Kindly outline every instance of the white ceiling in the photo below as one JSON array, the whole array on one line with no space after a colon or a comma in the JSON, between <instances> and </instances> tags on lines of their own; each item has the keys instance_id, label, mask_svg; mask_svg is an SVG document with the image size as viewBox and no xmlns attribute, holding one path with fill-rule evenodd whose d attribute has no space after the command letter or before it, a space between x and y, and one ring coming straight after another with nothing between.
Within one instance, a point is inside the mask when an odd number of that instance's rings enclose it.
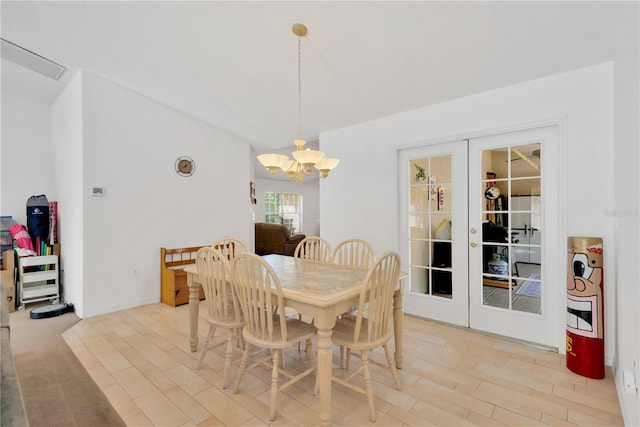
<instances>
[{"instance_id":1,"label":"white ceiling","mask_svg":"<svg viewBox=\"0 0 640 427\"><path fill-rule=\"evenodd\" d=\"M314 140L322 132L431 104L614 59L617 23L638 10L632 2L431 2L365 1L344 2L144 1L138 2L102 1L1 1L1 37L70 68L59 83L2 60L2 90L15 90L50 104L78 69L85 69L205 121L249 142L259 152L291 146L297 132L297 39L291 32L292 23L303 22L310 31L302 41L302 136Z\"/></svg>"}]
</instances>

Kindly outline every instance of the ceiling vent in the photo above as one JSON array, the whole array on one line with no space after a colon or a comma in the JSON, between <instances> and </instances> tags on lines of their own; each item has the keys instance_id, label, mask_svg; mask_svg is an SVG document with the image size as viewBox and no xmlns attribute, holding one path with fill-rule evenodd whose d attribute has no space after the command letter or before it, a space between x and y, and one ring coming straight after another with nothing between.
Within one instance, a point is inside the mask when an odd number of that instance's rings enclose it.
<instances>
[{"instance_id":1,"label":"ceiling vent","mask_svg":"<svg viewBox=\"0 0 640 427\"><path fill-rule=\"evenodd\" d=\"M0 38L1 43L0 48L0 54L2 58L55 80L59 80L66 70L66 68L50 60L10 42Z\"/></svg>"}]
</instances>

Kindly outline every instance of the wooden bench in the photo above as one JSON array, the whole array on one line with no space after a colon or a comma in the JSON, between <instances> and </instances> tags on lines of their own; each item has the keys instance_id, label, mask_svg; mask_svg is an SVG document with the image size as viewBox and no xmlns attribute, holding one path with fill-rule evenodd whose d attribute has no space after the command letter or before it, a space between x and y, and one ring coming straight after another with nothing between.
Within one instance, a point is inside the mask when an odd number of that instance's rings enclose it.
<instances>
[{"instance_id":1,"label":"wooden bench","mask_svg":"<svg viewBox=\"0 0 640 427\"><path fill-rule=\"evenodd\" d=\"M187 275L183 270L187 265L195 264L197 252L202 246L178 248L173 249L160 248L161 288L161 301L173 307L189 302L189 289L187 283ZM204 299L204 291L200 286L200 299Z\"/></svg>"}]
</instances>

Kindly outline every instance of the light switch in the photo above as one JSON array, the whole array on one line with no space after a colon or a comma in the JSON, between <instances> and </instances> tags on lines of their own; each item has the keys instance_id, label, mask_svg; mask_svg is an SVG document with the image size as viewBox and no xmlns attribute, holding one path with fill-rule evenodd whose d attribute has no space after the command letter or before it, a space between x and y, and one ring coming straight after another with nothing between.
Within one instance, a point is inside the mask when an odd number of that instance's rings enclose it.
<instances>
[{"instance_id":1,"label":"light switch","mask_svg":"<svg viewBox=\"0 0 640 427\"><path fill-rule=\"evenodd\" d=\"M105 188L100 186L93 186L91 191L91 195L95 197L103 197L105 194Z\"/></svg>"}]
</instances>

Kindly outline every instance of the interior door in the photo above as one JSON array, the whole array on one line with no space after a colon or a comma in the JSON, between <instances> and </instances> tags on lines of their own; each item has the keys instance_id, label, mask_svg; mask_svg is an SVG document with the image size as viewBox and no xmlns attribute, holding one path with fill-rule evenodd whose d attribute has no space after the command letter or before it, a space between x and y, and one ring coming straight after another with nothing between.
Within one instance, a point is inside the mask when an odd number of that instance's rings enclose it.
<instances>
[{"instance_id":1,"label":"interior door","mask_svg":"<svg viewBox=\"0 0 640 427\"><path fill-rule=\"evenodd\" d=\"M470 327L476 329L558 348L556 329L558 308L561 300L556 297L563 281L549 279L558 275L559 254L550 248L558 248L563 243L558 241L557 189L558 184L556 163L548 153L557 147L557 128L551 126L473 139L469 140L469 307Z\"/></svg>"},{"instance_id":2,"label":"interior door","mask_svg":"<svg viewBox=\"0 0 640 427\"><path fill-rule=\"evenodd\" d=\"M405 281L407 287L404 291L404 312L414 315L463 326L468 326L468 252L466 226L468 221L467 212L467 141L450 142L400 151L400 203L403 208L400 223L402 238L401 255L404 263L410 271L410 279Z\"/></svg>"},{"instance_id":3,"label":"interior door","mask_svg":"<svg viewBox=\"0 0 640 427\"><path fill-rule=\"evenodd\" d=\"M553 347L560 347L554 325L558 324L559 290L564 282L550 279L561 273L558 249L564 244L559 241L557 206L557 162L548 152L557 150L557 127L550 126L403 150L399 152L401 257L410 274L404 288L404 308L406 313ZM548 291L551 285L556 292Z\"/></svg>"}]
</instances>

